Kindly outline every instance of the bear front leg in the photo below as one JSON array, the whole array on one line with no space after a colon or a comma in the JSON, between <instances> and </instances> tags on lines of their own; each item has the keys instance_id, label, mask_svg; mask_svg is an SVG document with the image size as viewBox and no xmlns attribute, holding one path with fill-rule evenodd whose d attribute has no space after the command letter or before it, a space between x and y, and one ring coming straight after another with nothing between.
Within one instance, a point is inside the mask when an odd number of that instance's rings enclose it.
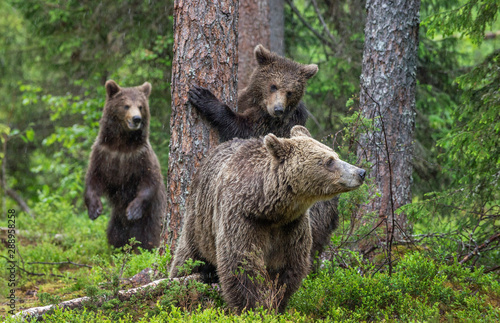
<instances>
[{"instance_id":1,"label":"bear front leg","mask_svg":"<svg viewBox=\"0 0 500 323\"><path fill-rule=\"evenodd\" d=\"M249 120L244 116L234 112L225 104L219 101L211 91L205 88L197 86L193 86L188 93L190 102L203 117L217 130L221 142L227 141L237 137L240 138L249 138L252 134L252 125L248 124Z\"/></svg>"},{"instance_id":2,"label":"bear front leg","mask_svg":"<svg viewBox=\"0 0 500 323\"><path fill-rule=\"evenodd\" d=\"M94 220L102 214L103 208L102 203L99 197L103 194L99 184L96 180L90 179L87 183L85 189L84 198L85 204L87 208L89 217L92 220Z\"/></svg>"},{"instance_id":3,"label":"bear front leg","mask_svg":"<svg viewBox=\"0 0 500 323\"><path fill-rule=\"evenodd\" d=\"M179 268L183 266L189 259L196 260L200 260L197 252L194 245L192 243L194 240L189 235L183 228L183 230L179 239L178 242L170 269L169 277L172 278L184 276L186 275L186 273L180 272ZM197 270L193 270L192 274L198 271ZM190 221L188 218L186 222ZM186 224L183 225L186 226Z\"/></svg>"},{"instance_id":4,"label":"bear front leg","mask_svg":"<svg viewBox=\"0 0 500 323\"><path fill-rule=\"evenodd\" d=\"M89 167L86 174L85 181L84 201L87 208L89 217L91 220L95 220L98 216L102 214L103 209L101 200L100 199L103 193L104 189L103 179L104 177L99 168L102 160L102 155L93 148L90 158Z\"/></svg>"},{"instance_id":5,"label":"bear front leg","mask_svg":"<svg viewBox=\"0 0 500 323\"><path fill-rule=\"evenodd\" d=\"M207 118L211 121L224 110L224 104L218 100L213 93L209 90L205 88L198 86L193 86L188 92L188 97L189 101L203 116Z\"/></svg>"},{"instance_id":6,"label":"bear front leg","mask_svg":"<svg viewBox=\"0 0 500 323\"><path fill-rule=\"evenodd\" d=\"M218 274L223 296L230 307L236 309L240 314L245 308L250 309L255 308L260 305L268 308L267 303L263 297L267 291L262 288L266 288L262 283L262 275L255 269L259 268L259 264L263 263L263 259L257 260L256 258L243 260L236 255L231 255L228 253L225 255L218 255L218 261L217 274Z\"/></svg>"},{"instance_id":7,"label":"bear front leg","mask_svg":"<svg viewBox=\"0 0 500 323\"><path fill-rule=\"evenodd\" d=\"M137 195L129 204L127 207L126 212L127 219L130 221L135 221L141 219L143 215L144 203L147 201L151 200L154 194L155 188L151 184L143 183L139 188Z\"/></svg>"}]
</instances>

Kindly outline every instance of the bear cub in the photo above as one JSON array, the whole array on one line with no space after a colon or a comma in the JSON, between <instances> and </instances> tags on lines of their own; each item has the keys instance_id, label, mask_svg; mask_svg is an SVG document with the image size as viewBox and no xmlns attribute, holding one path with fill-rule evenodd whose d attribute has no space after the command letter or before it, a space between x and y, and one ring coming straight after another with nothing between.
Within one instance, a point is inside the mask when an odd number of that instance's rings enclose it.
<instances>
[{"instance_id":1,"label":"bear cub","mask_svg":"<svg viewBox=\"0 0 500 323\"><path fill-rule=\"evenodd\" d=\"M204 159L193 180L191 193L187 201L183 228L170 270L170 278L183 275L178 269L189 259L200 260L215 267L219 278L223 296L229 305L239 311L260 306L276 308L277 304L268 305L264 301L268 286L257 279L263 267L272 280L278 279L278 289L284 289L283 298L277 310L283 312L291 295L300 287L303 278L309 273L312 239L308 210L315 202L330 199L340 193L356 189L364 182L365 171L342 161L332 149L313 139L305 127L295 126L291 131L291 138L279 138L272 134L259 138L231 140L218 146ZM195 268L194 273L199 272L200 268Z\"/></svg>"},{"instance_id":2,"label":"bear cub","mask_svg":"<svg viewBox=\"0 0 500 323\"><path fill-rule=\"evenodd\" d=\"M86 174L85 201L90 219L95 220L103 211L100 196L106 196L112 208L112 212L107 231L108 243L117 248L126 245L133 236L141 243L140 248L151 249L159 246L163 219L166 208L166 192L158 160L149 142L149 124L150 116L148 100L151 90L151 83L145 82L142 86L126 88L122 88L112 80L108 80L105 85L107 95L102 117L100 121L100 128L98 136L92 147L88 169Z\"/></svg>"},{"instance_id":3,"label":"bear cub","mask_svg":"<svg viewBox=\"0 0 500 323\"><path fill-rule=\"evenodd\" d=\"M253 72L248 86L238 94L238 112L234 112L226 105L221 102L207 89L200 87L193 87L189 92L189 100L192 104L218 132L221 142L237 138L247 138L263 136L272 133L279 137L290 137L290 131L294 125L305 125L308 115L305 105L301 101L306 89L306 82L318 72L318 66L314 64L304 65L280 56L265 49L262 45L257 45L254 52L258 65Z\"/></svg>"}]
</instances>

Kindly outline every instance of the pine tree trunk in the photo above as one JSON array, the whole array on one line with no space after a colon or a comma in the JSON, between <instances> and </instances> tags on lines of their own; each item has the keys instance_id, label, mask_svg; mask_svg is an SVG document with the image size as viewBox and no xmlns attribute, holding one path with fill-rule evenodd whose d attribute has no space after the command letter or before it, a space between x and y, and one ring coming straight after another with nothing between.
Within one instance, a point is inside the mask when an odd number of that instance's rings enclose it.
<instances>
[{"instance_id":1,"label":"pine tree trunk","mask_svg":"<svg viewBox=\"0 0 500 323\"><path fill-rule=\"evenodd\" d=\"M255 60L253 51L256 45L261 44L268 49L281 55L284 55L284 5L283 0L248 0L240 2L239 13L239 28L238 43L239 55L238 78L238 90L241 90L247 86L251 75L257 64Z\"/></svg>"},{"instance_id":2,"label":"pine tree trunk","mask_svg":"<svg viewBox=\"0 0 500 323\"><path fill-rule=\"evenodd\" d=\"M174 54L172 68L172 111L170 123L171 134L167 186L168 204L163 233L164 243L169 244L172 251L175 250L175 243L179 236L185 212L186 200L189 194L193 176L201 161L212 147L218 144L218 137L201 118L196 111L188 102L188 91L194 84L209 88L218 98L232 106L236 106L237 94L237 33L238 1L232 0L211 1L207 0L176 0L174 6Z\"/></svg>"},{"instance_id":3,"label":"pine tree trunk","mask_svg":"<svg viewBox=\"0 0 500 323\"><path fill-rule=\"evenodd\" d=\"M395 210L411 201L411 184L414 130L415 126L415 108L416 78L420 0L367 0L367 15L361 84L360 105L363 116L374 119L376 130L362 137L358 149L358 156L373 164L370 173L381 196L374 199L361 213L374 212L380 217L378 225L387 219L386 233L391 239L400 240L406 238L404 232L408 232L411 228L404 213L395 214Z\"/></svg>"}]
</instances>

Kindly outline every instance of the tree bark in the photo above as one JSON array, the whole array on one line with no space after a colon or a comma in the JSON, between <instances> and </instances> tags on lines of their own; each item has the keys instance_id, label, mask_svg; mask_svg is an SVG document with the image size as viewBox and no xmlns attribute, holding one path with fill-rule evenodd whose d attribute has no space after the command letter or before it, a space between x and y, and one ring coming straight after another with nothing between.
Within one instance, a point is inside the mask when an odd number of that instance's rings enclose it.
<instances>
[{"instance_id":1,"label":"tree bark","mask_svg":"<svg viewBox=\"0 0 500 323\"><path fill-rule=\"evenodd\" d=\"M395 210L411 201L411 183L413 148L413 139L415 124L415 108L416 78L420 0L367 0L367 14L361 83L360 106L364 117L373 118L375 130L361 137L357 153L359 157L368 161L372 166L370 174L380 195L372 200L361 213L374 212L380 217L379 223L386 220L387 235L392 239L401 240L411 228L404 213L395 214Z\"/></svg>"},{"instance_id":2,"label":"tree bark","mask_svg":"<svg viewBox=\"0 0 500 323\"><path fill-rule=\"evenodd\" d=\"M188 197L193 176L201 161L211 148L218 143L217 133L209 128L188 102L188 91L194 84L209 88L220 100L231 106L236 106L237 98L237 64L238 60L237 41L238 1L232 0L211 1L207 0L176 0L174 6L174 52L172 68L172 111L170 123L170 142L169 165L167 180L168 205L163 234L164 243L170 244L171 251L175 250L175 243L179 236L185 211L186 199Z\"/></svg>"},{"instance_id":3,"label":"tree bark","mask_svg":"<svg viewBox=\"0 0 500 323\"><path fill-rule=\"evenodd\" d=\"M247 86L251 75L257 64L255 60L253 51L256 45L260 44L274 52L284 56L284 0L248 0L240 2L239 13L239 29L238 42L239 55L238 68L238 90L240 91Z\"/></svg>"}]
</instances>

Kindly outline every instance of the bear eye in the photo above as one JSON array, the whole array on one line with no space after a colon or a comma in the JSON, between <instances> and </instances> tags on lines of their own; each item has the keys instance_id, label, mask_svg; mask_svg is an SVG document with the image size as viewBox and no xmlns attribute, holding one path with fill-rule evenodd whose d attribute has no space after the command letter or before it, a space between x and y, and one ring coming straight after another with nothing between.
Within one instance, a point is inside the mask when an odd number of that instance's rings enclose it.
<instances>
[{"instance_id":1,"label":"bear eye","mask_svg":"<svg viewBox=\"0 0 500 323\"><path fill-rule=\"evenodd\" d=\"M126 110L128 110L130 107L127 105L125 105L124 108Z\"/></svg>"},{"instance_id":2,"label":"bear eye","mask_svg":"<svg viewBox=\"0 0 500 323\"><path fill-rule=\"evenodd\" d=\"M143 107L141 106L139 106L139 110L142 111Z\"/></svg>"},{"instance_id":3,"label":"bear eye","mask_svg":"<svg viewBox=\"0 0 500 323\"><path fill-rule=\"evenodd\" d=\"M325 166L328 168L332 168L334 166L335 162L334 158L330 158L326 161Z\"/></svg>"},{"instance_id":4,"label":"bear eye","mask_svg":"<svg viewBox=\"0 0 500 323\"><path fill-rule=\"evenodd\" d=\"M272 86L271 84L270 91L272 92L276 92L277 90L277 86L273 84Z\"/></svg>"},{"instance_id":5,"label":"bear eye","mask_svg":"<svg viewBox=\"0 0 500 323\"><path fill-rule=\"evenodd\" d=\"M292 92L290 91L288 91L286 95L287 95L288 99L289 98L292 96Z\"/></svg>"}]
</instances>

